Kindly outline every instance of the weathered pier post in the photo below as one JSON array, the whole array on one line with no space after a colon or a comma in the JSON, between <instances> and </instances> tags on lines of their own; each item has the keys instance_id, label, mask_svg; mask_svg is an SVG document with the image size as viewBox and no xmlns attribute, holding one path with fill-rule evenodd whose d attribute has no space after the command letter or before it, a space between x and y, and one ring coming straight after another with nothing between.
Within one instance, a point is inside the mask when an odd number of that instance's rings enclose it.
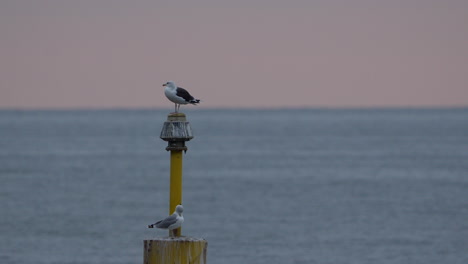
<instances>
[{"instance_id":1,"label":"weathered pier post","mask_svg":"<svg viewBox=\"0 0 468 264\"><path fill-rule=\"evenodd\" d=\"M170 263L171 264L206 264L207 241L204 239L181 236L181 228L173 230L174 237L157 238L150 240L144 240L144 264ZM185 142L193 139L192 131L189 122L187 122L185 114L181 113L172 113L168 115L167 120L164 124L160 136L160 138L168 142L167 151L170 151L170 181L169 214L173 213L177 205L182 204L182 166L183 152L188 151Z\"/></svg>"}]
</instances>

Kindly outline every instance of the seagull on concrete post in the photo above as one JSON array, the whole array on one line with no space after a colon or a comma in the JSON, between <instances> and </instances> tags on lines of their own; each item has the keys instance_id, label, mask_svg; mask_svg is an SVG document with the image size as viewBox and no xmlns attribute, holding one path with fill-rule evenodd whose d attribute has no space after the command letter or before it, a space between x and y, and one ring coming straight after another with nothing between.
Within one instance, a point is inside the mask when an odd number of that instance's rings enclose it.
<instances>
[{"instance_id":1,"label":"seagull on concrete post","mask_svg":"<svg viewBox=\"0 0 468 264\"><path fill-rule=\"evenodd\" d=\"M199 103L200 101L199 99L195 99L188 91L183 88L179 87L176 86L174 82L170 81L162 85L165 86L165 94L168 99L174 103L175 103L175 113L178 113L181 104L191 104L195 105Z\"/></svg>"},{"instance_id":2,"label":"seagull on concrete post","mask_svg":"<svg viewBox=\"0 0 468 264\"><path fill-rule=\"evenodd\" d=\"M162 229L170 230L170 236L174 238L174 232L173 230L178 228L181 227L182 223L184 222L184 218L182 214L183 210L183 206L181 205L177 205L175 210L173 214L162 220L158 221L154 224L148 225L148 228L154 228L154 227Z\"/></svg>"}]
</instances>

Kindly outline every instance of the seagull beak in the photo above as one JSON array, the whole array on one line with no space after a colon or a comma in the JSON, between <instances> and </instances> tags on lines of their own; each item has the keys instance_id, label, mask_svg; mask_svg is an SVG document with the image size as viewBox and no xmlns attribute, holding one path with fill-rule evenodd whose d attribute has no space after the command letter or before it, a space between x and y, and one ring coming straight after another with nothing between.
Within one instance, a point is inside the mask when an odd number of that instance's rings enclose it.
<instances>
[{"instance_id":1,"label":"seagull beak","mask_svg":"<svg viewBox=\"0 0 468 264\"><path fill-rule=\"evenodd\" d=\"M164 86L166 86L166 84L161 85Z\"/></svg>"}]
</instances>

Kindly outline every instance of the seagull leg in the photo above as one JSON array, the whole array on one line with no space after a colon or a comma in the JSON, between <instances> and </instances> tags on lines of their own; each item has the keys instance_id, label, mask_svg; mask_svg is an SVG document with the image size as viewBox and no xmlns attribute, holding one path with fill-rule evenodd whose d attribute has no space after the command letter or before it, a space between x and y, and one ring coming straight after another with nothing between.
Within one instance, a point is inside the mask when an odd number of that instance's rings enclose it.
<instances>
[{"instance_id":1,"label":"seagull leg","mask_svg":"<svg viewBox=\"0 0 468 264\"><path fill-rule=\"evenodd\" d=\"M175 104L175 113L177 113L177 104Z\"/></svg>"}]
</instances>

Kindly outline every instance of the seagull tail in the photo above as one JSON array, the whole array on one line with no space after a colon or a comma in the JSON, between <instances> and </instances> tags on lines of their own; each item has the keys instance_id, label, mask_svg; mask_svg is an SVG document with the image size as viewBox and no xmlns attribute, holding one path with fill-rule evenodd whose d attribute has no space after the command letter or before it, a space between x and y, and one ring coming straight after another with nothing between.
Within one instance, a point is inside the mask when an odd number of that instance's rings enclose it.
<instances>
[{"instance_id":1,"label":"seagull tail","mask_svg":"<svg viewBox=\"0 0 468 264\"><path fill-rule=\"evenodd\" d=\"M199 103L202 101L198 99L193 99L192 101L191 99L189 103L194 104L194 105Z\"/></svg>"},{"instance_id":2,"label":"seagull tail","mask_svg":"<svg viewBox=\"0 0 468 264\"><path fill-rule=\"evenodd\" d=\"M154 228L154 224L150 224L152 225L148 225L148 228Z\"/></svg>"}]
</instances>

